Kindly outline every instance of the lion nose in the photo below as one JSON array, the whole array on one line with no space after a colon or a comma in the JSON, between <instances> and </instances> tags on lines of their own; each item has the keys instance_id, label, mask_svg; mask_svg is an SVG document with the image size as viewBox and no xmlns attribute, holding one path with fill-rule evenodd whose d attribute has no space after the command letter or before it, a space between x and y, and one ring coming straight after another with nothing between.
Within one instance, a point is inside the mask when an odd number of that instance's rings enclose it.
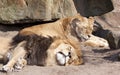
<instances>
[{"instance_id":1,"label":"lion nose","mask_svg":"<svg viewBox=\"0 0 120 75\"><path fill-rule=\"evenodd\" d=\"M69 58L71 58L71 52L68 53Z\"/></svg>"}]
</instances>

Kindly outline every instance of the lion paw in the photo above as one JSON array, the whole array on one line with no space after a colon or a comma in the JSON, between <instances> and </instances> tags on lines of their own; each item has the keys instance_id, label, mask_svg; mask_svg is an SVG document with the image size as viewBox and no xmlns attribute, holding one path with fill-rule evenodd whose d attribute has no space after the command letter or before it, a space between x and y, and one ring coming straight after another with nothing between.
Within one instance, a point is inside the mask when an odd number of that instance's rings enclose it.
<instances>
[{"instance_id":1,"label":"lion paw","mask_svg":"<svg viewBox=\"0 0 120 75\"><path fill-rule=\"evenodd\" d=\"M2 67L2 71L9 72L15 71L14 70L14 68L10 66L8 66L6 65Z\"/></svg>"},{"instance_id":2,"label":"lion paw","mask_svg":"<svg viewBox=\"0 0 120 75\"><path fill-rule=\"evenodd\" d=\"M25 65L26 67L27 61L25 59L21 58L19 58L15 64L14 66L15 70L20 71L22 70Z\"/></svg>"},{"instance_id":3,"label":"lion paw","mask_svg":"<svg viewBox=\"0 0 120 75\"><path fill-rule=\"evenodd\" d=\"M14 68L15 66L15 71L21 71L24 66L22 65L24 64L17 64L19 63L15 64Z\"/></svg>"}]
</instances>

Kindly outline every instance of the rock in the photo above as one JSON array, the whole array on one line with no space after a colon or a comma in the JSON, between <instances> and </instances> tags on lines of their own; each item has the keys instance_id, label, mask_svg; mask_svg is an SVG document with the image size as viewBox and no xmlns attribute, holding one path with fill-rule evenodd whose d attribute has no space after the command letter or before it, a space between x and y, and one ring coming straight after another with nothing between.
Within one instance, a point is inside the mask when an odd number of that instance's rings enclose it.
<instances>
[{"instance_id":1,"label":"rock","mask_svg":"<svg viewBox=\"0 0 120 75\"><path fill-rule=\"evenodd\" d=\"M112 0L113 6L114 6L114 10L111 12L120 12L120 0Z\"/></svg>"},{"instance_id":2,"label":"rock","mask_svg":"<svg viewBox=\"0 0 120 75\"><path fill-rule=\"evenodd\" d=\"M120 21L117 21L120 19L119 15L120 17L120 13L118 12L112 12L108 13L104 15L95 17L96 22L95 23L94 28L95 26L95 31L92 33L94 34L101 37L105 38L109 43L111 49L116 49L120 48Z\"/></svg>"},{"instance_id":3,"label":"rock","mask_svg":"<svg viewBox=\"0 0 120 75\"><path fill-rule=\"evenodd\" d=\"M0 23L7 24L23 23L28 23L42 21L49 21L65 17L70 16L72 16L76 14L77 12L74 6L73 0L0 0Z\"/></svg>"},{"instance_id":4,"label":"rock","mask_svg":"<svg viewBox=\"0 0 120 75\"><path fill-rule=\"evenodd\" d=\"M107 34L106 38L109 43L110 48L112 49L116 49L120 48L119 39L120 41L120 34L117 30L117 32L115 31L111 31L111 32Z\"/></svg>"}]
</instances>

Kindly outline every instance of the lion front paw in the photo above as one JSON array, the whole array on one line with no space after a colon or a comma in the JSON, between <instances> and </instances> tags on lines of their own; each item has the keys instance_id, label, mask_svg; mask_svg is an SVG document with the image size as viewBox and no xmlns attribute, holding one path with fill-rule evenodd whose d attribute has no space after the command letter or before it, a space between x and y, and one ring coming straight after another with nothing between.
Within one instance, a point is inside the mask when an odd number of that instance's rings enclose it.
<instances>
[{"instance_id":1,"label":"lion front paw","mask_svg":"<svg viewBox=\"0 0 120 75\"><path fill-rule=\"evenodd\" d=\"M9 72L15 71L14 70L14 68L10 66L8 66L6 65L2 67L2 71Z\"/></svg>"},{"instance_id":2,"label":"lion front paw","mask_svg":"<svg viewBox=\"0 0 120 75\"><path fill-rule=\"evenodd\" d=\"M21 71L22 70L25 65L26 67L27 61L25 59L21 58L19 58L15 64L14 67L16 71Z\"/></svg>"}]
</instances>

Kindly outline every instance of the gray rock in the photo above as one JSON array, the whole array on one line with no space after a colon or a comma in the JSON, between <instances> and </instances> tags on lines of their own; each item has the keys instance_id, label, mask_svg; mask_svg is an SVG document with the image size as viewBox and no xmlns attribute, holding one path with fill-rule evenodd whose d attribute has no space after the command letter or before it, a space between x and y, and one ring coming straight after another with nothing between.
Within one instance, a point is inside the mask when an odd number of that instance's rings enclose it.
<instances>
[{"instance_id":1,"label":"gray rock","mask_svg":"<svg viewBox=\"0 0 120 75\"><path fill-rule=\"evenodd\" d=\"M120 43L119 45L120 37L120 32L119 34L117 30L117 32L115 31L110 31L112 32L108 33L106 38L109 43L110 48L112 49L116 49L120 48Z\"/></svg>"},{"instance_id":2,"label":"gray rock","mask_svg":"<svg viewBox=\"0 0 120 75\"><path fill-rule=\"evenodd\" d=\"M120 20L119 22L120 16L119 18L120 14L119 12L111 12L109 13L108 13L104 15L95 17L95 19L96 21L94 26L95 30L93 33L94 34L101 37L105 38L109 43L111 49L116 49L120 48Z\"/></svg>"},{"instance_id":3,"label":"gray rock","mask_svg":"<svg viewBox=\"0 0 120 75\"><path fill-rule=\"evenodd\" d=\"M104 38L108 40L109 44L111 49L116 49L120 48L120 20L119 22L120 16L120 3L119 5L120 0L105 0L107 1L111 1L114 8L115 9L111 10L113 11L100 16L96 16L95 18L96 22L95 22L97 26L94 27L98 29L94 32L93 31L94 34Z\"/></svg>"}]
</instances>

